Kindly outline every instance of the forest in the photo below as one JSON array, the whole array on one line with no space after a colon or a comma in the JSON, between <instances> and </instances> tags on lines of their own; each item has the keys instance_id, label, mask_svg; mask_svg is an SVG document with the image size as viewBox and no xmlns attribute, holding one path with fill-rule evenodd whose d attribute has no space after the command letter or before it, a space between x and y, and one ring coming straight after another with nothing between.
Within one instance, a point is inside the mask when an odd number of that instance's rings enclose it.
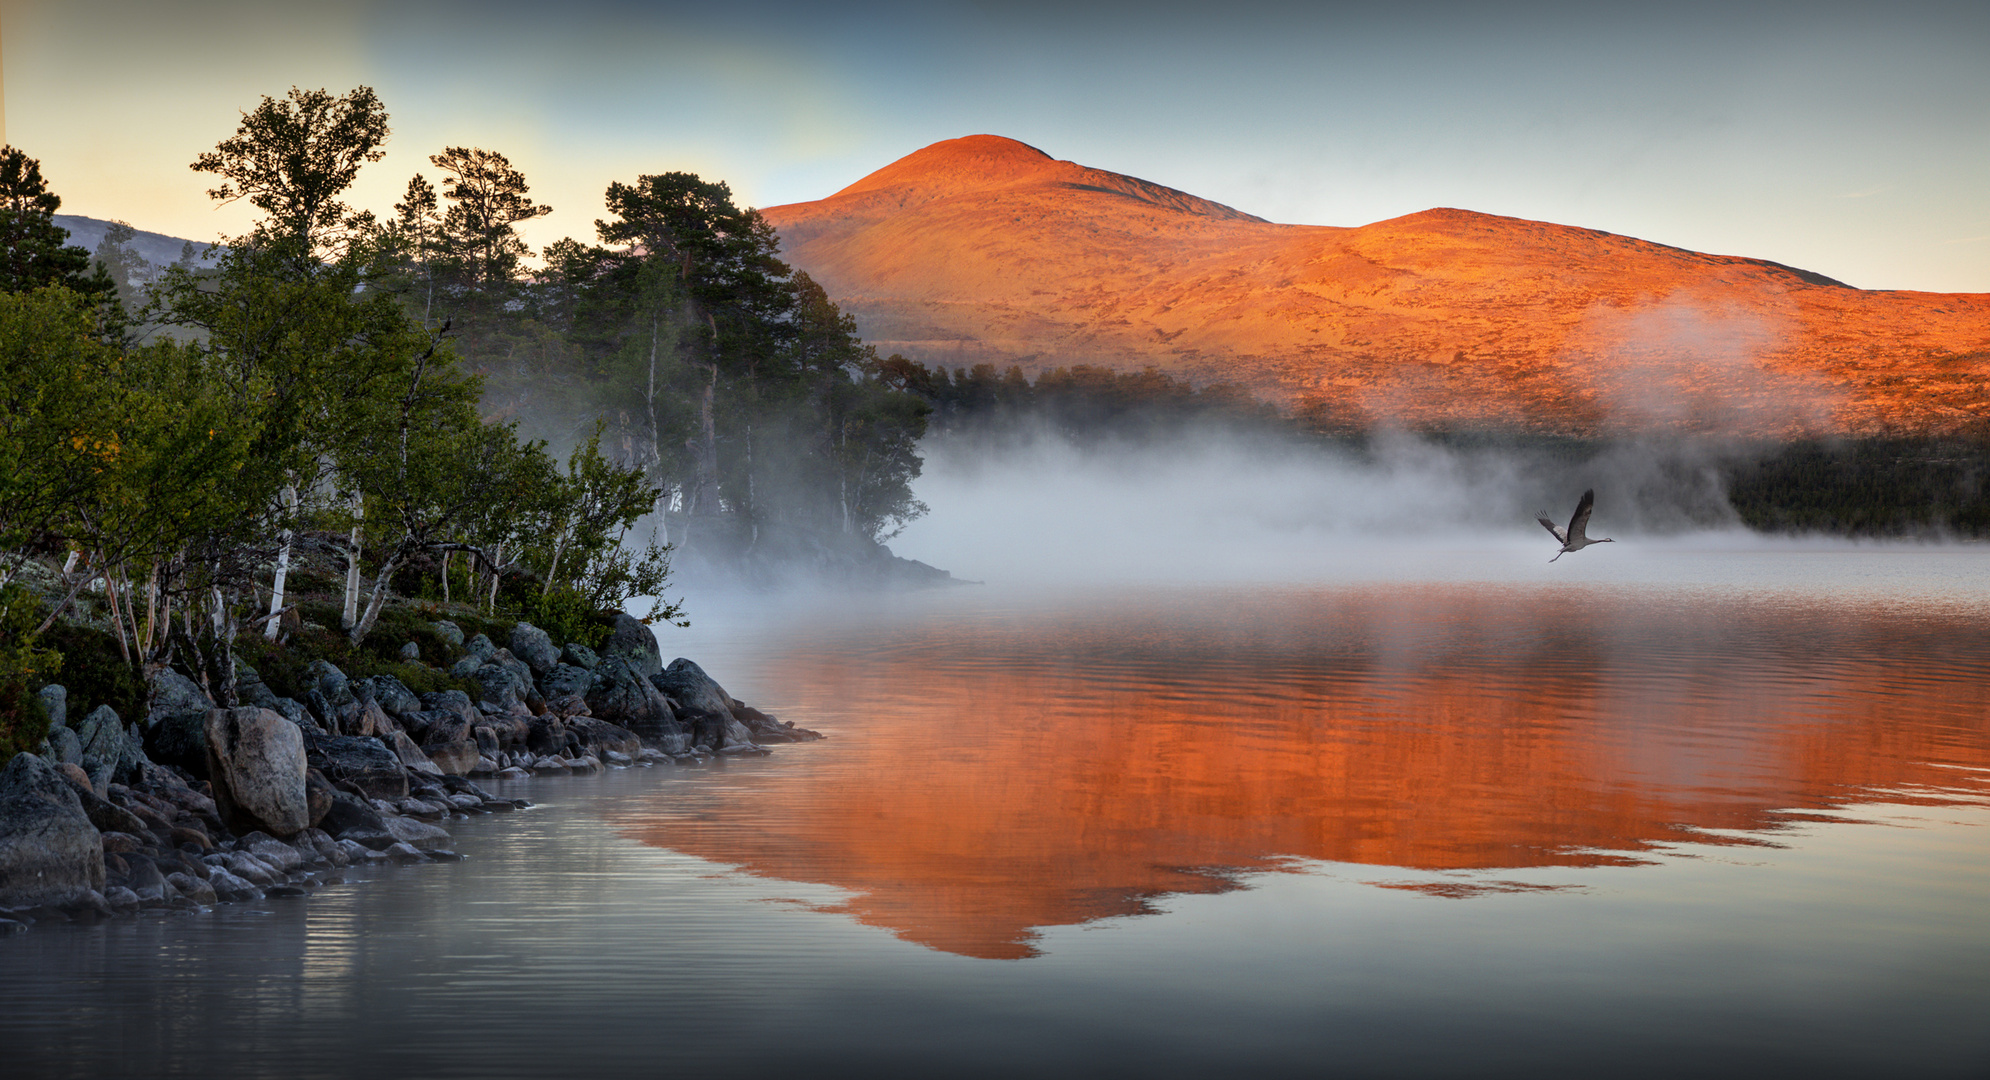
<instances>
[{"instance_id":1,"label":"forest","mask_svg":"<svg viewBox=\"0 0 1990 1080\"><path fill-rule=\"evenodd\" d=\"M673 558L750 575L758 559L808 557L820 568L859 570L890 560L880 543L923 510L911 494L928 405L882 380L882 366L820 287L779 260L777 237L757 212L736 207L726 184L675 171L610 184L594 239L552 243L535 270L517 226L548 212L502 153L475 147L442 147L391 208L354 208L341 201L361 169L383 158L390 116L370 87L343 93L294 89L243 112L237 132L191 162L217 203L245 201L260 214L250 232L162 267L145 262L114 228L95 253L70 245L37 160L11 145L0 153L0 753L31 748L37 736L32 690L55 677L108 684L131 680L78 667L172 665L191 673L223 705L234 703L237 658L310 632L362 650L399 603L426 601L533 620L563 638L584 638L603 611L665 592ZM681 608L659 599L650 620L681 620Z\"/></svg>"}]
</instances>

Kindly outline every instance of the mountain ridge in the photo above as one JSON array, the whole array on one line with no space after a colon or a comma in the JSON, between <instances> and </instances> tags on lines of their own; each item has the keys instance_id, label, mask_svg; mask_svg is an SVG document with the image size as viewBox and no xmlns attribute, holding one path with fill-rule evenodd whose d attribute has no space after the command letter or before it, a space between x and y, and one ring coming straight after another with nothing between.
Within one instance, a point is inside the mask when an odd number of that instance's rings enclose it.
<instances>
[{"instance_id":1,"label":"mountain ridge","mask_svg":"<svg viewBox=\"0 0 1990 1080\"><path fill-rule=\"evenodd\" d=\"M1764 259L1704 253L1597 230L1441 207L1355 227L1277 224L1161 185L1061 161L1016 140L973 135L923 148L818 201L765 208L790 262L817 279L879 350L932 364L1017 363L1029 370L1084 362L1243 385L1271 400L1326 411L1362 424L1497 425L1576 434L1659 428L1750 434L1956 429L1990 420L1990 295L1858 289L1824 275Z\"/></svg>"}]
</instances>

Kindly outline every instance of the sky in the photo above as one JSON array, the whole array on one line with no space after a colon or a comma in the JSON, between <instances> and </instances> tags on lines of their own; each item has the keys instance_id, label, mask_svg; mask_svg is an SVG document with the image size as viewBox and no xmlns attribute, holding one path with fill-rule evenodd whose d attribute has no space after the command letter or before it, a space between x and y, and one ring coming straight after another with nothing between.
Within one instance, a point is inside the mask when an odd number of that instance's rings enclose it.
<instances>
[{"instance_id":1,"label":"sky","mask_svg":"<svg viewBox=\"0 0 1990 1080\"><path fill-rule=\"evenodd\" d=\"M1990 293L1990 3L1532 3L990 2L686 4L635 0L399 0L0 0L6 139L38 159L65 212L126 220L141 228L202 240L246 230L248 206L214 207L189 162L233 132L243 110L291 88L375 88L392 117L386 158L364 171L347 202L385 213L429 155L456 144L504 152L554 211L525 230L535 246L569 235L591 240L607 184L677 169L728 182L744 206L816 200L929 143L979 132L1018 138L1055 156L1169 185L1283 223L1356 226L1441 205L1594 228L1695 250L1772 259L1865 287Z\"/></svg>"}]
</instances>

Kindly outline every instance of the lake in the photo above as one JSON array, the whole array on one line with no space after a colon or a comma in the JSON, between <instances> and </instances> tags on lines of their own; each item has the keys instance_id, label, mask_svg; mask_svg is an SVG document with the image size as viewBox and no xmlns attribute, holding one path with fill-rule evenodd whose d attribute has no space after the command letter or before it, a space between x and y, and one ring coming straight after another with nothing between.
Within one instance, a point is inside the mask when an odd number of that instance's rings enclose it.
<instances>
[{"instance_id":1,"label":"lake","mask_svg":"<svg viewBox=\"0 0 1990 1080\"><path fill-rule=\"evenodd\" d=\"M1990 1067L1990 558L1982 549L1702 542L1581 553L1547 569L1537 549L1395 551L1304 582L1071 582L1051 590L977 586L887 597L699 599L691 631L663 630L664 656L691 655L738 697L830 737L756 759L504 784L535 810L453 823L465 862L360 872L309 897L34 931L0 942L0 1031L9 1075L432 1076L649 1075L714 1069L725 1075L1169 1076L1748 1075L1982 1077Z\"/></svg>"}]
</instances>

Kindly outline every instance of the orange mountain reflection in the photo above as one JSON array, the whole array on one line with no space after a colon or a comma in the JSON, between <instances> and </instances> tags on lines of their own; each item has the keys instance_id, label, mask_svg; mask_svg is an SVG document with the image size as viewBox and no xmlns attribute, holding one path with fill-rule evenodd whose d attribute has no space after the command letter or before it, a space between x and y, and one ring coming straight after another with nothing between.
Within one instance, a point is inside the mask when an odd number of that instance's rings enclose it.
<instances>
[{"instance_id":1,"label":"orange mountain reflection","mask_svg":"<svg viewBox=\"0 0 1990 1080\"><path fill-rule=\"evenodd\" d=\"M938 949L990 959L1033 955L1033 929L1140 912L1154 895L1230 889L1229 871L1267 868L1288 857L1430 871L1635 863L1655 843L1723 841L1700 830L1774 830L1796 813L1872 798L1949 800L1989 769L1990 633L1978 619L1651 595L1455 589L1252 594L1221 603L1121 604L796 632L765 660L785 716L831 731L832 740L731 769L721 782L669 786L625 819L629 836L767 876L847 888L851 916Z\"/></svg>"}]
</instances>

